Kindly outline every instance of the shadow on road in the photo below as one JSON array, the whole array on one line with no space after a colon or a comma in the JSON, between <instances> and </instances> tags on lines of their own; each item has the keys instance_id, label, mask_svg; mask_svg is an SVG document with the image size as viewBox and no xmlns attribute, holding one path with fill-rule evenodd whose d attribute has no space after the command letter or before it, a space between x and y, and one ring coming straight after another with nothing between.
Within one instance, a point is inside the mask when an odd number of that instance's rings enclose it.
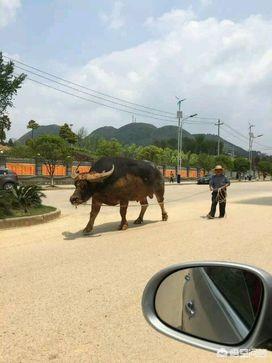
<instances>
[{"instance_id":1,"label":"shadow on road","mask_svg":"<svg viewBox=\"0 0 272 363\"><path fill-rule=\"evenodd\" d=\"M118 228L120 222L107 222L109 223L105 223L95 226L93 230L90 234L85 235L83 234L83 230L81 230L74 232L65 231L61 233L64 237L64 240L74 240L80 238L98 237L102 236L101 233L105 233L118 231ZM152 224L160 222L160 220L153 221L151 220L145 220L143 224L134 224L132 220L130 220L129 222L128 220L129 226L128 230L138 228L147 224ZM119 231L120 233L124 233L127 231Z\"/></svg>"},{"instance_id":2,"label":"shadow on road","mask_svg":"<svg viewBox=\"0 0 272 363\"><path fill-rule=\"evenodd\" d=\"M263 205L271 205L272 207L272 197L259 197L261 198L256 198L248 199L240 201L238 201L235 203L242 204L246 204Z\"/></svg>"}]
</instances>

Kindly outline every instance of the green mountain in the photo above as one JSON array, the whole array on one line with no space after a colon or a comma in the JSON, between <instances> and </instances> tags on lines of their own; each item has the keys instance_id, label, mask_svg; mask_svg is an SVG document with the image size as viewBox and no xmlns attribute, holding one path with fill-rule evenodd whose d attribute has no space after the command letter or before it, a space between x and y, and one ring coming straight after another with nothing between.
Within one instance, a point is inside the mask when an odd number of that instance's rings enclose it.
<instances>
[{"instance_id":1,"label":"green mountain","mask_svg":"<svg viewBox=\"0 0 272 363\"><path fill-rule=\"evenodd\" d=\"M95 130L85 138L94 138L98 139L102 138L110 140L114 138L124 144L134 144L143 146L152 144L156 142L177 139L177 126L169 125L161 127L157 127L151 124L145 123L130 123L118 128L107 126L101 127ZM223 139L221 139L224 145L224 151L228 154L247 157L247 151L242 148ZM60 126L54 124L52 125L41 126L36 130L34 132L34 137L46 134L51 134L58 135L59 133ZM191 134L187 131L183 129L183 138L193 139L198 136L202 135L207 140L217 141L217 135L207 134ZM30 131L17 140L17 142L24 143L31 138L31 131Z\"/></svg>"},{"instance_id":2,"label":"green mountain","mask_svg":"<svg viewBox=\"0 0 272 363\"><path fill-rule=\"evenodd\" d=\"M34 137L36 137L47 134L55 135L59 135L60 126L55 124L53 124L51 125L40 126L35 130L34 131ZM31 130L25 134L15 141L24 144L27 140L31 139L31 134L32 136Z\"/></svg>"},{"instance_id":3,"label":"green mountain","mask_svg":"<svg viewBox=\"0 0 272 363\"><path fill-rule=\"evenodd\" d=\"M123 143L126 144L148 145L154 143L155 141L159 141L167 139L173 139L177 138L177 126L165 126L157 128L157 127L151 124L145 123L131 123L118 128L116 128L107 126L99 128L93 131L87 138L101 138L110 139L114 138ZM184 129L183 137L193 138L191 134Z\"/></svg>"},{"instance_id":4,"label":"green mountain","mask_svg":"<svg viewBox=\"0 0 272 363\"><path fill-rule=\"evenodd\" d=\"M248 157L248 151L247 151L240 147L228 141L221 138L222 143L223 141L224 148L224 152L231 155L241 156ZM205 137L205 140L209 140L217 142L217 135L211 134L204 134ZM193 136L202 136L203 134L193 134Z\"/></svg>"}]
</instances>

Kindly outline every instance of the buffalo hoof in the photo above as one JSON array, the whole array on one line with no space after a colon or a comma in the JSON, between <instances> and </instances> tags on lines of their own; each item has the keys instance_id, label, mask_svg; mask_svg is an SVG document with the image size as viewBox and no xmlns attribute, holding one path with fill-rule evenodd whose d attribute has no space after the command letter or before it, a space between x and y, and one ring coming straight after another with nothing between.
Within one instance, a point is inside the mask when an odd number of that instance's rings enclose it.
<instances>
[{"instance_id":1,"label":"buffalo hoof","mask_svg":"<svg viewBox=\"0 0 272 363\"><path fill-rule=\"evenodd\" d=\"M143 219L139 217L134 221L134 224L142 224L143 223Z\"/></svg>"},{"instance_id":2,"label":"buffalo hoof","mask_svg":"<svg viewBox=\"0 0 272 363\"><path fill-rule=\"evenodd\" d=\"M169 214L165 213L163 214L162 215L162 221L167 221L168 219L168 215Z\"/></svg>"},{"instance_id":3,"label":"buffalo hoof","mask_svg":"<svg viewBox=\"0 0 272 363\"><path fill-rule=\"evenodd\" d=\"M86 228L83 230L83 233L84 235L88 235L92 233L92 228L91 230Z\"/></svg>"},{"instance_id":4,"label":"buffalo hoof","mask_svg":"<svg viewBox=\"0 0 272 363\"><path fill-rule=\"evenodd\" d=\"M118 230L124 230L128 229L128 224L124 224L122 225L123 224L119 225Z\"/></svg>"}]
</instances>

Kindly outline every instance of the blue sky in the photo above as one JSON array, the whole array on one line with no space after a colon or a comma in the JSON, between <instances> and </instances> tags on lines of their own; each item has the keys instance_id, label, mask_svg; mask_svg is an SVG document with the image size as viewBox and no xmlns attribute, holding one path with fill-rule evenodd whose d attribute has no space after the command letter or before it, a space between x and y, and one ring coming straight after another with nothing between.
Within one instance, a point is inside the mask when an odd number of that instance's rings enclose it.
<instances>
[{"instance_id":1,"label":"blue sky","mask_svg":"<svg viewBox=\"0 0 272 363\"><path fill-rule=\"evenodd\" d=\"M113 11L114 5L119 2L112 0L22 0L20 8L18 8L15 20L10 22L5 28L1 29L0 36L1 46L6 52L20 54L21 59L40 65L47 66L48 62L65 64L73 66L83 64L92 58L118 50L122 50L136 45L144 41L152 35L144 25L145 21L148 17L158 17L173 9L192 9L200 20L209 17L214 17L220 20L224 19L237 20L244 19L253 14L260 14L266 18L272 18L272 5L270 0L196 0L192 1L186 0L175 0L167 1L157 0L137 1L131 0L121 1L121 16L123 20L123 25L112 29L107 21L103 21L103 14L108 15Z\"/></svg>"},{"instance_id":2,"label":"blue sky","mask_svg":"<svg viewBox=\"0 0 272 363\"><path fill-rule=\"evenodd\" d=\"M174 94L178 94L187 98L184 108L184 112L219 117L246 136L249 121L256 120L256 132L266 133L263 142L270 147L271 123L272 40L272 6L270 0L227 0L140 1L84 0L0 0L0 44L3 52L24 62L106 93L132 101L153 106L158 104L166 110L175 110ZM18 136L25 131L25 125L30 118L35 118L42 124L52 123L73 122L76 129L84 125L90 130L106 124L119 126L128 122L130 116L91 105L33 84L27 81L16 99L16 109L11 112L13 120L12 136ZM216 132L212 126L198 124L187 128L193 132ZM239 138L233 138L225 129L226 137L239 144ZM151 122L151 120L139 118L139 121ZM153 121L160 127L160 122ZM244 142L240 139L242 147Z\"/></svg>"}]
</instances>

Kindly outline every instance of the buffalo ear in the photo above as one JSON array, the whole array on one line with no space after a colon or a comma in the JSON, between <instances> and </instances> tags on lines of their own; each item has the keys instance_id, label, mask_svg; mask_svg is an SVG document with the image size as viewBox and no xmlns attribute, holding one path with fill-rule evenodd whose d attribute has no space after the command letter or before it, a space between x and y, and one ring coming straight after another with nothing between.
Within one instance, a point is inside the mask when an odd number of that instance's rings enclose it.
<instances>
[{"instance_id":1,"label":"buffalo ear","mask_svg":"<svg viewBox=\"0 0 272 363\"><path fill-rule=\"evenodd\" d=\"M75 171L74 172L72 171L71 177L74 179L78 176L80 172L79 173L79 169L80 163L78 163L78 164Z\"/></svg>"}]
</instances>

